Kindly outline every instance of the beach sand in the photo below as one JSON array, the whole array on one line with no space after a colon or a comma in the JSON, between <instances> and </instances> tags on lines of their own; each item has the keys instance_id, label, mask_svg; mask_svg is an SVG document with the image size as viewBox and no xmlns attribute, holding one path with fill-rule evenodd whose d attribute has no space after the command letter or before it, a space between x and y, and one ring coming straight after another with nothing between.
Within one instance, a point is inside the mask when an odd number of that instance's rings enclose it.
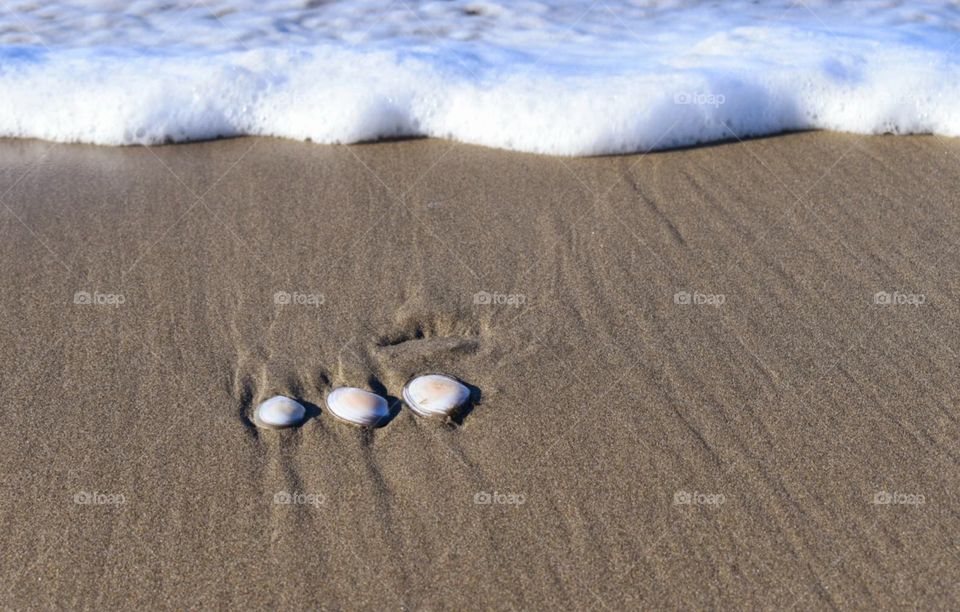
<instances>
[{"instance_id":1,"label":"beach sand","mask_svg":"<svg viewBox=\"0 0 960 612\"><path fill-rule=\"evenodd\" d=\"M32 141L0 142L0 266L0 382L4 407L0 423L0 608L131 608L517 609L734 608L800 609L893 607L949 608L960 598L960 425L958 421L960 141L933 137L876 137L807 133L646 155L571 159L519 154L427 139L340 147L251 138L148 148L103 148ZM419 420L405 407L382 429L367 432L334 421L322 401L333 385L364 386L396 400L407 377L427 370L451 373L475 387L478 401L459 424ZM281 393L306 402L314 415L299 429L262 432L249 424L256 402Z\"/></svg>"}]
</instances>

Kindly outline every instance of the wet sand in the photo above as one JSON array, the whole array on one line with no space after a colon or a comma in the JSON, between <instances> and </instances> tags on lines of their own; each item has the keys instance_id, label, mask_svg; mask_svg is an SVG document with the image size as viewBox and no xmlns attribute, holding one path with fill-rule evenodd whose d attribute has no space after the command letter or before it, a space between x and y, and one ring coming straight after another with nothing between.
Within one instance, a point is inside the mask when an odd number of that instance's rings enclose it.
<instances>
[{"instance_id":1,"label":"wet sand","mask_svg":"<svg viewBox=\"0 0 960 612\"><path fill-rule=\"evenodd\" d=\"M958 385L960 258L960 141L930 137L865 137L817 133L637 156L585 159L550 158L426 140L339 147L253 138L148 148L104 148L25 141L0 142L0 261L4 282L0 298L0 518L0 607L64 607L460 609L735 607L798 609L891 607L948 608L960 598L960 430ZM362 386L396 399L407 377L427 370L451 373L475 387L478 402L460 422L423 421L404 406L386 427L366 432L334 421L322 400L337 385ZM301 429L260 431L249 423L256 402L281 393L308 403L312 416Z\"/></svg>"}]
</instances>

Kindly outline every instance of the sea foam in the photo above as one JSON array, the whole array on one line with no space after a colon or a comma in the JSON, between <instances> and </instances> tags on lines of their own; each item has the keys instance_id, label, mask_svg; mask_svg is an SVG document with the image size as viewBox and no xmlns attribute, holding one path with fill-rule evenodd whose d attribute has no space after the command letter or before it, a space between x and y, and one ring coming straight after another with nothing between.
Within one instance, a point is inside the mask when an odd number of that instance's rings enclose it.
<instances>
[{"instance_id":1,"label":"sea foam","mask_svg":"<svg viewBox=\"0 0 960 612\"><path fill-rule=\"evenodd\" d=\"M56 0L44 3L7 0L0 17L0 135L111 145L145 144L244 135L267 135L325 143L345 143L401 136L432 136L494 147L558 155L588 155L641 151L803 129L824 129L862 133L931 133L960 136L960 7L949 3L920 1L798 2L613 1L485 2L346 1L332 2L142 0L133 2Z\"/></svg>"}]
</instances>

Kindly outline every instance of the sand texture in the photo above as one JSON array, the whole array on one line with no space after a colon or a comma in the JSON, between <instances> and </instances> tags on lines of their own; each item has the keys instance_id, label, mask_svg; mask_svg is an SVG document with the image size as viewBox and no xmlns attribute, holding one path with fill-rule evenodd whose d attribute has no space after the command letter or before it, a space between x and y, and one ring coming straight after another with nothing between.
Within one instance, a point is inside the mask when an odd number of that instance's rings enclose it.
<instances>
[{"instance_id":1,"label":"sand texture","mask_svg":"<svg viewBox=\"0 0 960 612\"><path fill-rule=\"evenodd\" d=\"M325 147L264 138L144 148L103 148L24 141L0 142L0 262L4 287L0 295L0 608L588 609L721 608L799 609L951 608L960 597L960 425L959 421L960 141L937 138L797 134L651 155L584 159L550 158L427 140ZM404 407L386 427L370 432L335 422L322 401L332 386L361 386L397 399L408 377L431 370L453 374L473 386L478 402L460 422L425 421ZM312 413L301 429L260 431L249 423L256 403L277 393L300 399Z\"/></svg>"}]
</instances>

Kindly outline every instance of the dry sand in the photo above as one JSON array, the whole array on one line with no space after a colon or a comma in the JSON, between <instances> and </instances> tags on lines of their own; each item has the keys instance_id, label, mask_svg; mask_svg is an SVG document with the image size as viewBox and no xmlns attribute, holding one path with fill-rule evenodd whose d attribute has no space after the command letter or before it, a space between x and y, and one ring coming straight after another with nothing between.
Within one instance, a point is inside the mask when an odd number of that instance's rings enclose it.
<instances>
[{"instance_id":1,"label":"dry sand","mask_svg":"<svg viewBox=\"0 0 960 612\"><path fill-rule=\"evenodd\" d=\"M556 159L426 140L335 148L259 138L125 150L16 140L0 143L2 290L0 294L0 518L0 607L435 609L758 607L777 609L951 607L960 597L960 425L958 421L960 140L799 134L681 151L600 159ZM365 386L395 399L408 376L423 371L446 371L477 387L480 401L460 425L419 420L406 407L384 428L368 433L333 421L322 402L335 385ZM298 430L260 432L248 423L255 403L277 393L299 398L319 412ZM895 293L888 305L874 303L877 292ZM482 291L495 294L490 305L474 301Z\"/></svg>"}]
</instances>

